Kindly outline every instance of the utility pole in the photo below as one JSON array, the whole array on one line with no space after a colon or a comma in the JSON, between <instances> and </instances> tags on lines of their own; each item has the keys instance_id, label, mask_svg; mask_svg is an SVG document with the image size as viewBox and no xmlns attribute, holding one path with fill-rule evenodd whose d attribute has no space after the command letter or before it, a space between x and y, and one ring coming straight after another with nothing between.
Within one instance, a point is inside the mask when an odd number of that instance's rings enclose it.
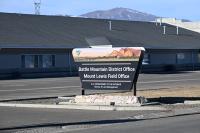
<instances>
[{"instance_id":1,"label":"utility pole","mask_svg":"<svg viewBox=\"0 0 200 133\"><path fill-rule=\"evenodd\" d=\"M41 0L34 0L35 14L36 15L40 15L40 12Z\"/></svg>"}]
</instances>

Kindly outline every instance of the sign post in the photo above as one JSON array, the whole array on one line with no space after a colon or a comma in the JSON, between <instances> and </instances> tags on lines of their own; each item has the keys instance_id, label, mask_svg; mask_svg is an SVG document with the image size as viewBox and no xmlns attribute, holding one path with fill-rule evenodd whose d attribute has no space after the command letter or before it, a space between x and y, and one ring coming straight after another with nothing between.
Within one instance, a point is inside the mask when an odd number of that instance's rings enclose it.
<instances>
[{"instance_id":1,"label":"sign post","mask_svg":"<svg viewBox=\"0 0 200 133\"><path fill-rule=\"evenodd\" d=\"M73 49L72 53L75 61L78 67L79 74L82 86L82 95L84 95L86 89L105 90L133 90L133 93L135 97L136 95L136 85L140 70L142 64L143 56L145 49L142 47L119 47L115 48L79 48Z\"/></svg>"}]
</instances>

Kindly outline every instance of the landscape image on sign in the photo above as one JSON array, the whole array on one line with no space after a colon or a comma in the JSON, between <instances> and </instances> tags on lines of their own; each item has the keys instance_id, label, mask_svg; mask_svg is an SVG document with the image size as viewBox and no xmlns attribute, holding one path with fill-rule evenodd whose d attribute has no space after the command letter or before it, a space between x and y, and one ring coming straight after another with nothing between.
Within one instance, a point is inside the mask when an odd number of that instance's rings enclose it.
<instances>
[{"instance_id":1,"label":"landscape image on sign","mask_svg":"<svg viewBox=\"0 0 200 133\"><path fill-rule=\"evenodd\" d=\"M127 47L125 48L91 48L86 48L74 49L72 53L73 53L73 55L75 62L91 62L89 61L93 62L110 61L139 61L139 60L141 53L142 48L138 47Z\"/></svg>"}]
</instances>

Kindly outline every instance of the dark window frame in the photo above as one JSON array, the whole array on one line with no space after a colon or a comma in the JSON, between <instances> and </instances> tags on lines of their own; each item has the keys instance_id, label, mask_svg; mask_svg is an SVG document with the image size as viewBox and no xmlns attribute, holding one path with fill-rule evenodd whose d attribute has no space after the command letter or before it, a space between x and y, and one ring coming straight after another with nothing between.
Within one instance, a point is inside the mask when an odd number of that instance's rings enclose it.
<instances>
[{"instance_id":1,"label":"dark window frame","mask_svg":"<svg viewBox=\"0 0 200 133\"><path fill-rule=\"evenodd\" d=\"M44 69L51 68L55 67L55 54L25 54L21 55L21 67L26 69L30 69L43 68ZM47 55L51 56L52 62L51 66L47 67L43 67L43 62L44 64L43 60L43 56L44 56ZM33 56L34 60L33 62L34 66L33 68L31 67L27 67L26 64L26 56Z\"/></svg>"}]
</instances>

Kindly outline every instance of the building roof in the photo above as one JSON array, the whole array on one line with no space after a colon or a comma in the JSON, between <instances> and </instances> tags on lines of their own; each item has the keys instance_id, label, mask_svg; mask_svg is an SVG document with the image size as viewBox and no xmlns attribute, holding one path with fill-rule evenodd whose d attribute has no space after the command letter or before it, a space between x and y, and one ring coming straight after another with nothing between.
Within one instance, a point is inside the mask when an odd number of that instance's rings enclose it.
<instances>
[{"instance_id":1,"label":"building roof","mask_svg":"<svg viewBox=\"0 0 200 133\"><path fill-rule=\"evenodd\" d=\"M176 35L176 27L168 24L161 24L166 26L166 35L163 34L163 27L158 23L157 25L152 22L123 21L117 20L112 20L112 30L109 30L109 20L101 19L78 18L76 17L52 16L36 15L17 14L9 13L0 13L0 48L70 48L85 47L89 47L87 40L87 38L106 38L114 47L137 46L144 47L147 49L200 49L200 34L192 31L181 28L179 28L179 35Z\"/></svg>"}]
</instances>

